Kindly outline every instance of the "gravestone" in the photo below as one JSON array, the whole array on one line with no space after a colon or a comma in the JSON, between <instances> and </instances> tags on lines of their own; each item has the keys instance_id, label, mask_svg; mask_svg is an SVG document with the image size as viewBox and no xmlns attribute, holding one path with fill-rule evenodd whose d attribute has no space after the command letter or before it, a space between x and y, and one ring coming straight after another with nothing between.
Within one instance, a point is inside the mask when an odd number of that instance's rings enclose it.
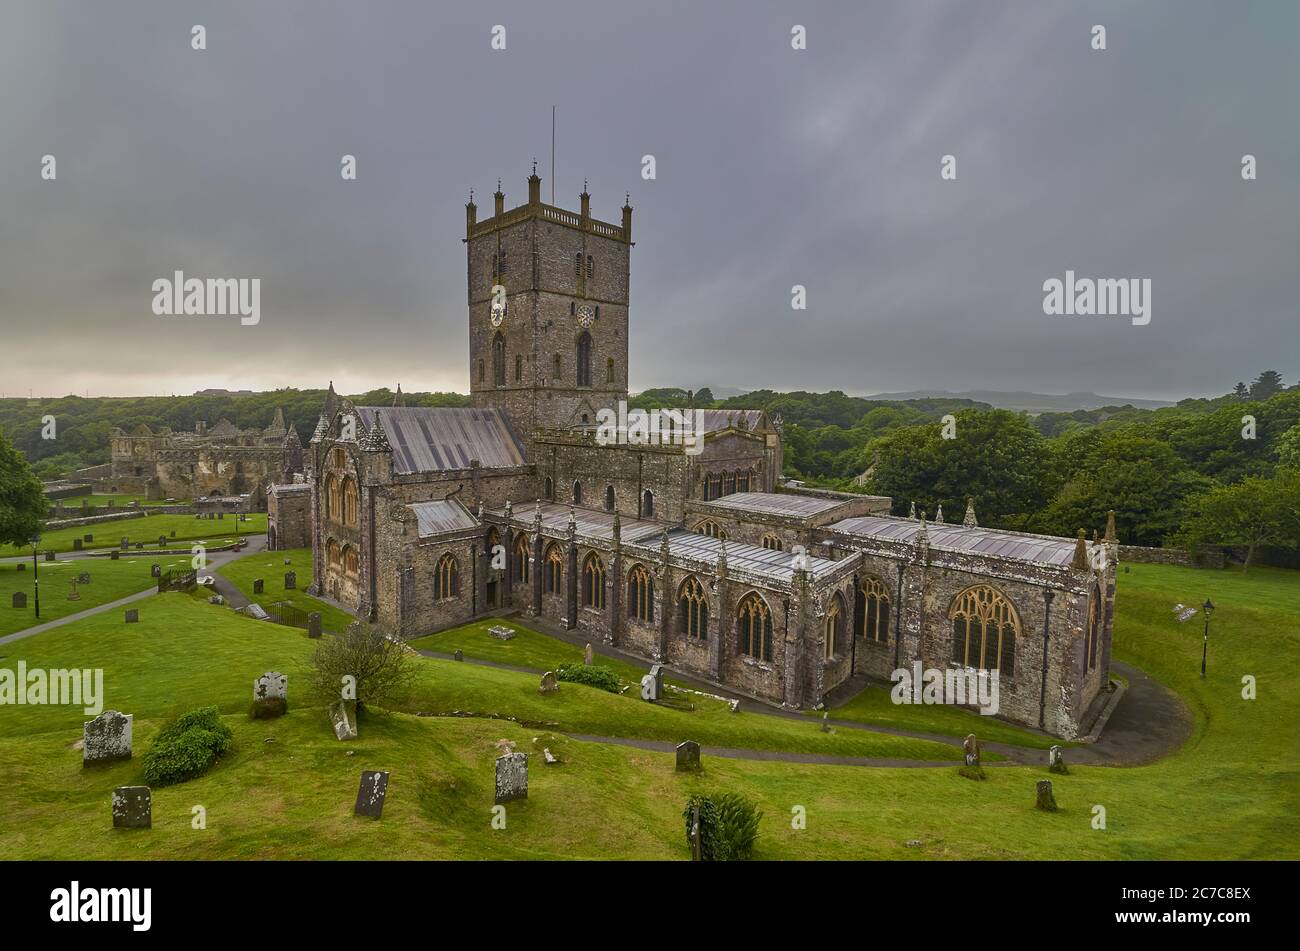
<instances>
[{"instance_id":1,"label":"gravestone","mask_svg":"<svg viewBox=\"0 0 1300 951\"><path fill-rule=\"evenodd\" d=\"M489 635L496 639L506 641L514 638L516 634L515 630L504 626L498 625L489 628Z\"/></svg>"},{"instance_id":2,"label":"gravestone","mask_svg":"<svg viewBox=\"0 0 1300 951\"><path fill-rule=\"evenodd\" d=\"M341 741L357 739L358 733L356 715L356 701L340 699L330 705L329 713L333 729L337 739Z\"/></svg>"},{"instance_id":3,"label":"gravestone","mask_svg":"<svg viewBox=\"0 0 1300 951\"><path fill-rule=\"evenodd\" d=\"M1058 774L1068 774L1068 769L1065 762L1063 754L1063 748L1058 745L1052 745L1049 750L1049 771Z\"/></svg>"},{"instance_id":4,"label":"gravestone","mask_svg":"<svg viewBox=\"0 0 1300 951\"><path fill-rule=\"evenodd\" d=\"M689 836L692 853L692 861L698 862L703 860L702 855L702 837L700 807L698 801L692 808Z\"/></svg>"},{"instance_id":5,"label":"gravestone","mask_svg":"<svg viewBox=\"0 0 1300 951\"><path fill-rule=\"evenodd\" d=\"M829 724L828 715L828 711L823 711L823 718L821 726L821 732L825 733L829 733L833 732Z\"/></svg>"},{"instance_id":6,"label":"gravestone","mask_svg":"<svg viewBox=\"0 0 1300 951\"><path fill-rule=\"evenodd\" d=\"M83 767L131 758L133 741L133 716L108 709L94 719L85 723L83 729Z\"/></svg>"},{"instance_id":7,"label":"gravestone","mask_svg":"<svg viewBox=\"0 0 1300 951\"><path fill-rule=\"evenodd\" d=\"M170 538L175 538L176 534L175 529L171 530L169 534Z\"/></svg>"},{"instance_id":8,"label":"gravestone","mask_svg":"<svg viewBox=\"0 0 1300 951\"><path fill-rule=\"evenodd\" d=\"M539 685L539 693L544 695L558 692L559 687L558 681L553 671L546 671L541 678Z\"/></svg>"},{"instance_id":9,"label":"gravestone","mask_svg":"<svg viewBox=\"0 0 1300 951\"><path fill-rule=\"evenodd\" d=\"M974 733L967 735L963 742L964 760L967 767L980 767L981 763L980 760L981 750L979 742Z\"/></svg>"},{"instance_id":10,"label":"gravestone","mask_svg":"<svg viewBox=\"0 0 1300 951\"><path fill-rule=\"evenodd\" d=\"M224 605L225 601L223 596L220 594L214 594L209 597L208 602L214 605Z\"/></svg>"},{"instance_id":11,"label":"gravestone","mask_svg":"<svg viewBox=\"0 0 1300 951\"><path fill-rule=\"evenodd\" d=\"M264 579L258 578L253 580L253 594L264 594Z\"/></svg>"},{"instance_id":12,"label":"gravestone","mask_svg":"<svg viewBox=\"0 0 1300 951\"><path fill-rule=\"evenodd\" d=\"M284 565L286 565L287 566L291 564L291 558L289 557L285 557L283 561Z\"/></svg>"},{"instance_id":13,"label":"gravestone","mask_svg":"<svg viewBox=\"0 0 1300 951\"><path fill-rule=\"evenodd\" d=\"M254 719L271 718L283 715L287 709L287 676L276 672L267 672L254 681L253 702L250 714Z\"/></svg>"},{"instance_id":14,"label":"gravestone","mask_svg":"<svg viewBox=\"0 0 1300 951\"><path fill-rule=\"evenodd\" d=\"M26 568L25 562L18 562L16 568L17 572L25 572Z\"/></svg>"},{"instance_id":15,"label":"gravestone","mask_svg":"<svg viewBox=\"0 0 1300 951\"><path fill-rule=\"evenodd\" d=\"M1037 782L1036 791L1036 808L1046 811L1058 811L1058 807L1053 795L1053 784L1051 780L1042 780Z\"/></svg>"},{"instance_id":16,"label":"gravestone","mask_svg":"<svg viewBox=\"0 0 1300 951\"><path fill-rule=\"evenodd\" d=\"M593 647L589 641L584 648L584 665L589 666L593 665L594 655Z\"/></svg>"},{"instance_id":17,"label":"gravestone","mask_svg":"<svg viewBox=\"0 0 1300 951\"><path fill-rule=\"evenodd\" d=\"M151 577L156 578L161 578L161 565L158 563L153 563L151 566Z\"/></svg>"},{"instance_id":18,"label":"gravestone","mask_svg":"<svg viewBox=\"0 0 1300 951\"><path fill-rule=\"evenodd\" d=\"M110 553L110 560L119 560L119 552L117 549L113 549Z\"/></svg>"},{"instance_id":19,"label":"gravestone","mask_svg":"<svg viewBox=\"0 0 1300 951\"><path fill-rule=\"evenodd\" d=\"M257 620L267 620L270 616L260 604L253 602L241 608L236 612Z\"/></svg>"},{"instance_id":20,"label":"gravestone","mask_svg":"<svg viewBox=\"0 0 1300 951\"><path fill-rule=\"evenodd\" d=\"M495 803L500 804L521 799L526 799L528 794L528 776L527 772L528 754L520 752L512 752L499 757L495 760Z\"/></svg>"},{"instance_id":21,"label":"gravestone","mask_svg":"<svg viewBox=\"0 0 1300 951\"><path fill-rule=\"evenodd\" d=\"M12 608L25 609L27 605L27 596L25 592L18 591L13 593L11 601Z\"/></svg>"},{"instance_id":22,"label":"gravestone","mask_svg":"<svg viewBox=\"0 0 1300 951\"><path fill-rule=\"evenodd\" d=\"M683 742L676 747L676 771L682 771L689 772L701 770L700 746L697 742L688 740Z\"/></svg>"},{"instance_id":23,"label":"gravestone","mask_svg":"<svg viewBox=\"0 0 1300 951\"><path fill-rule=\"evenodd\" d=\"M217 513L217 518L220 520L224 520L224 512L221 512Z\"/></svg>"},{"instance_id":24,"label":"gravestone","mask_svg":"<svg viewBox=\"0 0 1300 951\"><path fill-rule=\"evenodd\" d=\"M463 650L457 649L453 655L453 660L460 662L464 660Z\"/></svg>"},{"instance_id":25,"label":"gravestone","mask_svg":"<svg viewBox=\"0 0 1300 951\"><path fill-rule=\"evenodd\" d=\"M355 815L377 819L381 818L390 774L386 771L363 771L354 811Z\"/></svg>"},{"instance_id":26,"label":"gravestone","mask_svg":"<svg viewBox=\"0 0 1300 951\"><path fill-rule=\"evenodd\" d=\"M322 630L321 616L319 612L310 612L308 615L308 624L307 633L309 638L321 638Z\"/></svg>"},{"instance_id":27,"label":"gravestone","mask_svg":"<svg viewBox=\"0 0 1300 951\"><path fill-rule=\"evenodd\" d=\"M129 549L130 541L128 537L122 537L120 541L120 547L123 551Z\"/></svg>"},{"instance_id":28,"label":"gravestone","mask_svg":"<svg viewBox=\"0 0 1300 951\"><path fill-rule=\"evenodd\" d=\"M56 560L56 555L54 551L46 551L44 554L44 560L47 562L52 562Z\"/></svg>"},{"instance_id":29,"label":"gravestone","mask_svg":"<svg viewBox=\"0 0 1300 951\"><path fill-rule=\"evenodd\" d=\"M146 786L119 786L112 791L111 805L114 828L151 828L151 789Z\"/></svg>"},{"instance_id":30,"label":"gravestone","mask_svg":"<svg viewBox=\"0 0 1300 951\"><path fill-rule=\"evenodd\" d=\"M138 623L138 609L128 609L125 613L125 618L124 623Z\"/></svg>"},{"instance_id":31,"label":"gravestone","mask_svg":"<svg viewBox=\"0 0 1300 951\"><path fill-rule=\"evenodd\" d=\"M80 596L77 590L75 579L71 585L71 590L66 599L72 601L80 600Z\"/></svg>"},{"instance_id":32,"label":"gravestone","mask_svg":"<svg viewBox=\"0 0 1300 951\"><path fill-rule=\"evenodd\" d=\"M91 583L91 574L87 571L83 571L78 574L77 581L78 584L85 585Z\"/></svg>"},{"instance_id":33,"label":"gravestone","mask_svg":"<svg viewBox=\"0 0 1300 951\"><path fill-rule=\"evenodd\" d=\"M660 700L663 692L663 664L655 664L651 668L649 673L641 679L641 693L642 699L653 702Z\"/></svg>"},{"instance_id":34,"label":"gravestone","mask_svg":"<svg viewBox=\"0 0 1300 951\"><path fill-rule=\"evenodd\" d=\"M143 542L137 542L135 545L136 550L139 551L143 550Z\"/></svg>"},{"instance_id":35,"label":"gravestone","mask_svg":"<svg viewBox=\"0 0 1300 951\"><path fill-rule=\"evenodd\" d=\"M202 520L204 517L202 513L196 513L195 517L197 521L198 520Z\"/></svg>"},{"instance_id":36,"label":"gravestone","mask_svg":"<svg viewBox=\"0 0 1300 951\"><path fill-rule=\"evenodd\" d=\"M86 543L93 543L93 534L85 534L83 537L83 541Z\"/></svg>"},{"instance_id":37,"label":"gravestone","mask_svg":"<svg viewBox=\"0 0 1300 951\"><path fill-rule=\"evenodd\" d=\"M284 590L292 590L296 589L296 574L293 570L285 573L284 578Z\"/></svg>"},{"instance_id":38,"label":"gravestone","mask_svg":"<svg viewBox=\"0 0 1300 951\"><path fill-rule=\"evenodd\" d=\"M83 550L83 543L82 539L78 538L73 538L73 551L79 551Z\"/></svg>"},{"instance_id":39,"label":"gravestone","mask_svg":"<svg viewBox=\"0 0 1300 951\"><path fill-rule=\"evenodd\" d=\"M167 543L167 537L164 535L160 535L158 538L158 544L160 548L165 547Z\"/></svg>"}]
</instances>

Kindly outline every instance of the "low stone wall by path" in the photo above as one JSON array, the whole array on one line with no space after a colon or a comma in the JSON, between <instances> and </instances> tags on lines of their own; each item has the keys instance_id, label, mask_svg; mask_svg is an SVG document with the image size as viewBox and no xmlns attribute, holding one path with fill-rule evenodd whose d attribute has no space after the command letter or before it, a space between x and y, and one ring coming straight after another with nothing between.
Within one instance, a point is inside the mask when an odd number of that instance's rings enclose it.
<instances>
[{"instance_id":1,"label":"low stone wall by path","mask_svg":"<svg viewBox=\"0 0 1300 951\"><path fill-rule=\"evenodd\" d=\"M1217 546L1208 546L1196 555L1181 549L1120 545L1118 549L1119 562L1162 564L1192 567L1223 568L1226 563L1224 551Z\"/></svg>"},{"instance_id":2,"label":"low stone wall by path","mask_svg":"<svg viewBox=\"0 0 1300 951\"><path fill-rule=\"evenodd\" d=\"M49 531L57 529L75 527L144 517L148 513L141 509L132 509L128 510L119 510L110 514L105 514L82 517L55 519L45 522L45 530Z\"/></svg>"}]
</instances>

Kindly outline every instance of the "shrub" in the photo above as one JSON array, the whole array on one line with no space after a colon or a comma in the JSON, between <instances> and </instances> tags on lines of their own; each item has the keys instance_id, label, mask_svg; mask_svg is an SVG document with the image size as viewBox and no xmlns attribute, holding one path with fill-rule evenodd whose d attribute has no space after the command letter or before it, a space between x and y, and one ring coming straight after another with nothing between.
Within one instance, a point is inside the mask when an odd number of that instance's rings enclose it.
<instances>
[{"instance_id":1,"label":"shrub","mask_svg":"<svg viewBox=\"0 0 1300 951\"><path fill-rule=\"evenodd\" d=\"M598 665L568 664L556 668L555 673L558 680L568 682L579 683L615 693L619 692L621 686L618 676L612 668Z\"/></svg>"},{"instance_id":2,"label":"shrub","mask_svg":"<svg viewBox=\"0 0 1300 951\"><path fill-rule=\"evenodd\" d=\"M232 741L232 730L220 720L216 706L206 706L182 715L162 730L142 760L145 778L151 786L164 786L179 783L201 775L207 771L219 756L228 750Z\"/></svg>"},{"instance_id":3,"label":"shrub","mask_svg":"<svg viewBox=\"0 0 1300 951\"><path fill-rule=\"evenodd\" d=\"M688 801L683 814L689 846L694 809L698 805L700 814L700 848L702 861L742 861L750 859L762 814L751 800L737 793L714 793L706 795L693 795Z\"/></svg>"},{"instance_id":4,"label":"shrub","mask_svg":"<svg viewBox=\"0 0 1300 951\"><path fill-rule=\"evenodd\" d=\"M381 624L370 624L358 621L350 624L342 634L322 640L313 657L312 685L316 693L328 703L339 698L344 675L355 679L356 699L359 715L369 707L383 707L399 703L410 688L414 675L414 666L409 662L408 649L395 632Z\"/></svg>"}]
</instances>

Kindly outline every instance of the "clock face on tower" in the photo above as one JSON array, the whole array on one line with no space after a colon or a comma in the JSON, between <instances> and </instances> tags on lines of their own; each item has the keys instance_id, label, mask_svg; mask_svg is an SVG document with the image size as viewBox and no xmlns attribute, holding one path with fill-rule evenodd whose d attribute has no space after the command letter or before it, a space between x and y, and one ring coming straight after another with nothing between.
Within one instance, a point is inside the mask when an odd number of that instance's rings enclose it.
<instances>
[{"instance_id":1,"label":"clock face on tower","mask_svg":"<svg viewBox=\"0 0 1300 951\"><path fill-rule=\"evenodd\" d=\"M491 307L491 313L490 317L493 327L499 327L505 318L507 310L507 306L505 301L494 301Z\"/></svg>"},{"instance_id":2,"label":"clock face on tower","mask_svg":"<svg viewBox=\"0 0 1300 951\"><path fill-rule=\"evenodd\" d=\"M594 311L589 305L581 305L576 310L576 319L579 325L585 328L589 328L594 320Z\"/></svg>"}]
</instances>

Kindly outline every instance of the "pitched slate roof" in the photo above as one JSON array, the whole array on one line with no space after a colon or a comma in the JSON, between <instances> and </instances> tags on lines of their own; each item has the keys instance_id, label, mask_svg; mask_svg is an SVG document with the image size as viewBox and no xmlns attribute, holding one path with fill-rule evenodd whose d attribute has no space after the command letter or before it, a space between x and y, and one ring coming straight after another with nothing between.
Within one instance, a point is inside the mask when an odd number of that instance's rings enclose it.
<instances>
[{"instance_id":1,"label":"pitched slate roof","mask_svg":"<svg viewBox=\"0 0 1300 951\"><path fill-rule=\"evenodd\" d=\"M1070 539L1022 535L990 529L952 524L926 523L929 546L934 549L1005 558L1050 565L1067 566L1072 562L1076 542ZM919 520L873 516L847 518L827 526L828 530L887 541L914 544L921 525Z\"/></svg>"},{"instance_id":2,"label":"pitched slate roof","mask_svg":"<svg viewBox=\"0 0 1300 951\"><path fill-rule=\"evenodd\" d=\"M382 419L382 426L393 449L393 468L399 474L443 471L468 468L471 460L477 460L483 468L515 467L526 464L524 446L500 410L457 407L395 407L356 407L367 430L374 426L376 418Z\"/></svg>"},{"instance_id":3,"label":"pitched slate roof","mask_svg":"<svg viewBox=\"0 0 1300 951\"><path fill-rule=\"evenodd\" d=\"M846 504L850 500L840 499L830 499L795 494L758 492L743 492L729 495L710 501L710 505L744 511L775 515L791 516L803 518L821 513Z\"/></svg>"},{"instance_id":4,"label":"pitched slate roof","mask_svg":"<svg viewBox=\"0 0 1300 951\"><path fill-rule=\"evenodd\" d=\"M606 511L574 506L572 510L575 518L577 535L612 541L614 514ZM541 507L543 530L552 534L567 532L571 508L567 505L553 502L542 502ZM626 543L635 539L650 538L657 539L662 526L654 521L621 516L621 538ZM530 531L536 511L536 503L519 502L512 505L513 520L521 523Z\"/></svg>"},{"instance_id":5,"label":"pitched slate roof","mask_svg":"<svg viewBox=\"0 0 1300 951\"><path fill-rule=\"evenodd\" d=\"M477 520L462 503L455 499L413 503L406 506L415 514L417 521L417 535L423 537L473 528L479 524Z\"/></svg>"},{"instance_id":6,"label":"pitched slate roof","mask_svg":"<svg viewBox=\"0 0 1300 951\"><path fill-rule=\"evenodd\" d=\"M748 430L758 429L763 420L763 410L757 409L700 409L695 411L702 422L702 431L707 433L727 429L740 419L744 419L744 428Z\"/></svg>"},{"instance_id":7,"label":"pitched slate roof","mask_svg":"<svg viewBox=\"0 0 1300 951\"><path fill-rule=\"evenodd\" d=\"M789 583L793 576L794 554L788 551L779 551L727 540L726 548L728 570L739 569ZM715 564L722 545L722 540L710 536L677 528L669 532L669 556L699 559ZM835 567L837 562L809 555L806 559L806 569L815 575ZM641 541L643 545L657 547L659 543L657 535Z\"/></svg>"}]
</instances>

